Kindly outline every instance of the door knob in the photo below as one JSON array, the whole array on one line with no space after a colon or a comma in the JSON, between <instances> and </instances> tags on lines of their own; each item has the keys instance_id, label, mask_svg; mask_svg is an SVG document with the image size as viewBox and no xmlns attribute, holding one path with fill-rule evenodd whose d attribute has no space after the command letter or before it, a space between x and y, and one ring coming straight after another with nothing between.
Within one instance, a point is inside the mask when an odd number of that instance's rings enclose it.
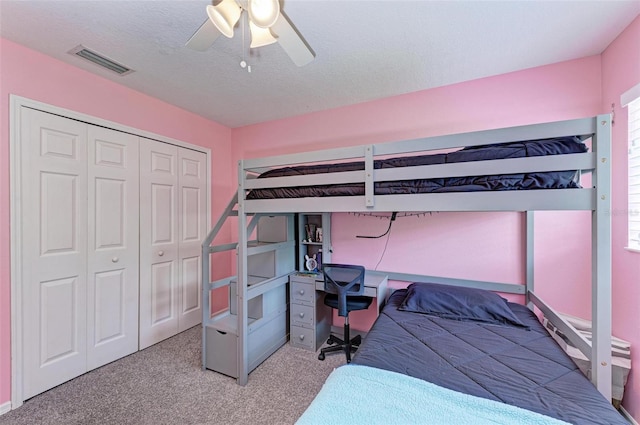
<instances>
[{"instance_id":1,"label":"door knob","mask_svg":"<svg viewBox=\"0 0 640 425\"><path fill-rule=\"evenodd\" d=\"M164 250L163 252L162 250L158 252L159 257L160 256L163 256L164 254Z\"/></svg>"},{"instance_id":2,"label":"door knob","mask_svg":"<svg viewBox=\"0 0 640 425\"><path fill-rule=\"evenodd\" d=\"M113 263L117 263L119 260L119 258L117 257L113 257L112 260Z\"/></svg>"}]
</instances>

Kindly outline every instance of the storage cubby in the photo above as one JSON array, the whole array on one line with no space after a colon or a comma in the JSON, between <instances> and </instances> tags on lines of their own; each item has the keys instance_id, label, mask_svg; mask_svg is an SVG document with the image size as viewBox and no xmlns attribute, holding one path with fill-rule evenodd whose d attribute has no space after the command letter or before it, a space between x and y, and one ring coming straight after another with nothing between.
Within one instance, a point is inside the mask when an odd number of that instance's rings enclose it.
<instances>
[{"instance_id":1,"label":"storage cubby","mask_svg":"<svg viewBox=\"0 0 640 425\"><path fill-rule=\"evenodd\" d=\"M321 272L322 263L331 261L331 252L332 252L330 240L331 234L331 213L300 213L298 216L298 230L297 234L298 240L298 271L305 272L314 271L306 267L307 257L314 258L318 264L318 266L315 271Z\"/></svg>"}]
</instances>

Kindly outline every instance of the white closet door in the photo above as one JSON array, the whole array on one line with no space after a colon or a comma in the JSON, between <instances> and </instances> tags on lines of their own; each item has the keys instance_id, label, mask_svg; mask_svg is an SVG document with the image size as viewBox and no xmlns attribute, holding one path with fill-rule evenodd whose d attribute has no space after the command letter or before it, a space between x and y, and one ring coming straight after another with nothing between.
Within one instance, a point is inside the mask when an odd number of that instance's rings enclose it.
<instances>
[{"instance_id":1,"label":"white closet door","mask_svg":"<svg viewBox=\"0 0 640 425\"><path fill-rule=\"evenodd\" d=\"M138 347L138 291L139 233L139 170L138 137L129 134L95 126L88 126L88 295L87 339L88 345L87 362L90 370L137 351Z\"/></svg>"},{"instance_id":2,"label":"white closet door","mask_svg":"<svg viewBox=\"0 0 640 425\"><path fill-rule=\"evenodd\" d=\"M23 382L23 399L28 398L84 373L87 369L86 356L86 310L87 288L86 280L87 248L87 174L86 125L72 120L22 107L21 133L22 175L22 235L21 242L22 256Z\"/></svg>"},{"instance_id":3,"label":"white closet door","mask_svg":"<svg viewBox=\"0 0 640 425\"><path fill-rule=\"evenodd\" d=\"M178 147L144 138L140 138L140 316L140 350L178 333L178 277L179 273L177 216L178 212Z\"/></svg>"},{"instance_id":4,"label":"white closet door","mask_svg":"<svg viewBox=\"0 0 640 425\"><path fill-rule=\"evenodd\" d=\"M181 332L200 323L202 318L201 309L201 246L206 230L206 203L208 199L206 192L206 154L188 149L180 148L179 153L179 247L179 274L180 286L178 331Z\"/></svg>"}]
</instances>

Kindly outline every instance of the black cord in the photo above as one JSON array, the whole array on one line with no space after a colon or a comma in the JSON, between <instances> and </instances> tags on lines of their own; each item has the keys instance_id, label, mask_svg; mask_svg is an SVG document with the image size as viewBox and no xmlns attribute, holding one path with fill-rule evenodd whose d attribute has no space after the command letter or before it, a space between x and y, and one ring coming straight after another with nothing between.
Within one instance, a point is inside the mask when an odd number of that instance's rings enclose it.
<instances>
[{"instance_id":1,"label":"black cord","mask_svg":"<svg viewBox=\"0 0 640 425\"><path fill-rule=\"evenodd\" d=\"M393 221L395 221L397 214L397 212L393 212L390 219L389 224L389 226L386 232L378 236L372 236L356 235L356 238L370 238L372 239L384 237L386 235L390 232Z\"/></svg>"},{"instance_id":2,"label":"black cord","mask_svg":"<svg viewBox=\"0 0 640 425\"><path fill-rule=\"evenodd\" d=\"M390 237L390 232L389 234L390 228L392 226L390 226L388 231L387 232L388 235L385 242L384 248L379 260L374 269L375 270L377 270L379 265L384 257L385 253L386 253L387 247Z\"/></svg>"}]
</instances>

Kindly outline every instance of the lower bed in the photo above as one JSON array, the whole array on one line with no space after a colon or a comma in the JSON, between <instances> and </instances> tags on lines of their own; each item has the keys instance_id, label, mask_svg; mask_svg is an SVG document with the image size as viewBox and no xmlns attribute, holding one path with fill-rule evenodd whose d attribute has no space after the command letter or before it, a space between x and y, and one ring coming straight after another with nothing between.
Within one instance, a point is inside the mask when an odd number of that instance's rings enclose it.
<instances>
[{"instance_id":1,"label":"lower bed","mask_svg":"<svg viewBox=\"0 0 640 425\"><path fill-rule=\"evenodd\" d=\"M556 423L552 418L574 424L628 424L624 419L598 391L544 329L536 317L527 307L507 302L500 298L508 314L513 313L515 320L489 317L489 321L459 320L441 312L437 315L420 313L422 305L408 305L405 301L408 291L404 289L394 292L355 356L352 363L337 369L334 373L351 375L359 371L351 365L362 366L366 376L370 367L374 374L386 373L394 377L389 384L380 384L388 390L384 397L388 403L398 385L395 380L407 374L407 398L412 393L408 388L430 385L428 392L445 390L441 403L425 396L421 403L419 395L414 419L427 415L424 421L405 418L404 422L425 423L438 423L435 416L430 420L427 416L443 409L449 393L465 394L447 403L460 406L460 414L472 411L470 418L477 418L473 423ZM328 394L337 393L342 384L328 381L318 397L300 419L300 423L314 423L313 417L324 410L322 398ZM455 417L445 410L443 423L465 423L465 416ZM501 418L483 418L481 411L499 413ZM374 387L372 378L364 376L363 387ZM344 410L349 410L356 400L356 395L346 402ZM516 413L526 415L530 413L533 417L515 419L511 407ZM366 410L376 405L369 394ZM326 415L339 415L334 405ZM479 307L474 299L468 305L477 311ZM381 419L375 423L384 423L383 416L375 414L371 417ZM450 307L449 300L445 300L446 308ZM360 390L352 389L354 396ZM500 406L508 410L501 412ZM336 377L339 382L345 378Z\"/></svg>"}]
</instances>

